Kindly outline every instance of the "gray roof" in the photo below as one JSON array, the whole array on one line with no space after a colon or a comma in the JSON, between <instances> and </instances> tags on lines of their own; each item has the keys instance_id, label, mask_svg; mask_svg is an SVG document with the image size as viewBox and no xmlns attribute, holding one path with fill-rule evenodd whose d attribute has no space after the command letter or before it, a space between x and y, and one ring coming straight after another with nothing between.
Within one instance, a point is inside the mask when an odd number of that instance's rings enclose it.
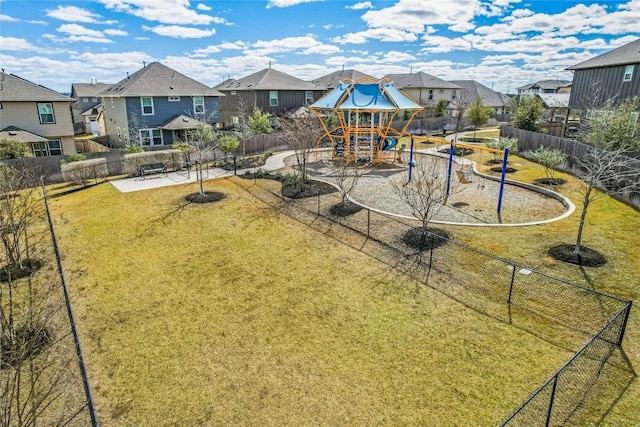
<instances>
[{"instance_id":1,"label":"gray roof","mask_svg":"<svg viewBox=\"0 0 640 427\"><path fill-rule=\"evenodd\" d=\"M374 77L356 70L339 70L323 76L316 79L312 80L312 83L315 84L317 89L327 90L334 89L338 85L340 81L350 80L353 81L357 81L363 79L370 79L377 81L378 79Z\"/></svg>"},{"instance_id":2,"label":"gray roof","mask_svg":"<svg viewBox=\"0 0 640 427\"><path fill-rule=\"evenodd\" d=\"M580 63L571 67L567 68L567 70L574 70L605 67L640 63L640 39L634 41Z\"/></svg>"},{"instance_id":3,"label":"gray roof","mask_svg":"<svg viewBox=\"0 0 640 427\"><path fill-rule=\"evenodd\" d=\"M563 87L571 86L572 82L565 80L551 79L549 80L543 80L533 83L528 84L517 88L517 90L525 90L530 89L537 86L542 89L557 89Z\"/></svg>"},{"instance_id":4,"label":"gray roof","mask_svg":"<svg viewBox=\"0 0 640 427\"><path fill-rule=\"evenodd\" d=\"M72 83L72 95L75 91L76 96L81 97L96 97L99 93L108 88L113 84L101 83Z\"/></svg>"},{"instance_id":5,"label":"gray roof","mask_svg":"<svg viewBox=\"0 0 640 427\"><path fill-rule=\"evenodd\" d=\"M220 91L228 91L235 90L239 91L246 90L318 90L314 84L300 79L276 70L272 68L268 68L238 79L228 79L213 88Z\"/></svg>"},{"instance_id":6,"label":"gray roof","mask_svg":"<svg viewBox=\"0 0 640 427\"><path fill-rule=\"evenodd\" d=\"M419 73L401 74L388 74L383 77L391 80L396 88L400 89L411 88L422 88L445 89L461 89L461 87L457 85L423 72L417 72Z\"/></svg>"},{"instance_id":7,"label":"gray roof","mask_svg":"<svg viewBox=\"0 0 640 427\"><path fill-rule=\"evenodd\" d=\"M570 93L542 93L537 95L543 102L546 107L553 108L553 107L560 108L567 108L569 104Z\"/></svg>"},{"instance_id":8,"label":"gray roof","mask_svg":"<svg viewBox=\"0 0 640 427\"><path fill-rule=\"evenodd\" d=\"M99 96L108 97L172 96L225 96L219 92L158 62L154 62L144 67L117 83L110 86L99 94Z\"/></svg>"},{"instance_id":9,"label":"gray roof","mask_svg":"<svg viewBox=\"0 0 640 427\"><path fill-rule=\"evenodd\" d=\"M193 129L197 128L199 121L193 118L183 115L175 115L170 118L160 125L158 127L162 129L173 130L182 130Z\"/></svg>"},{"instance_id":10,"label":"gray roof","mask_svg":"<svg viewBox=\"0 0 640 427\"><path fill-rule=\"evenodd\" d=\"M48 88L31 82L15 75L2 72L0 76L0 102L72 102L73 99Z\"/></svg>"},{"instance_id":11,"label":"gray roof","mask_svg":"<svg viewBox=\"0 0 640 427\"><path fill-rule=\"evenodd\" d=\"M469 99L481 98L484 105L488 107L501 107L505 106L505 97L501 94L473 80L453 80L450 82L461 87L467 91Z\"/></svg>"},{"instance_id":12,"label":"gray roof","mask_svg":"<svg viewBox=\"0 0 640 427\"><path fill-rule=\"evenodd\" d=\"M24 143L41 142L45 142L48 140L43 137L38 135L13 126L9 126L0 131L0 139L15 139L19 140Z\"/></svg>"}]
</instances>

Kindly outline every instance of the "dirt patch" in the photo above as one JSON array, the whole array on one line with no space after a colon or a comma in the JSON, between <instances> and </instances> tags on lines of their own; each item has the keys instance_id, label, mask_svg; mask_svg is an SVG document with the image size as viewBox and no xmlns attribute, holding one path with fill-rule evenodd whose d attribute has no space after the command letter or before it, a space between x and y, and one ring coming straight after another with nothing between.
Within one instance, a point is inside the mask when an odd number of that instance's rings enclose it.
<instances>
[{"instance_id":1,"label":"dirt patch","mask_svg":"<svg viewBox=\"0 0 640 427\"><path fill-rule=\"evenodd\" d=\"M341 202L332 206L329 210L331 215L338 217L347 217L356 213L364 208L360 205L348 201L344 203Z\"/></svg>"},{"instance_id":2,"label":"dirt patch","mask_svg":"<svg viewBox=\"0 0 640 427\"><path fill-rule=\"evenodd\" d=\"M604 256L598 252L590 248L581 245L581 251L578 255L574 253L576 245L564 244L562 245L555 246L549 249L548 254L553 258L557 260L578 265L592 267L599 267L603 265L607 262Z\"/></svg>"},{"instance_id":3,"label":"dirt patch","mask_svg":"<svg viewBox=\"0 0 640 427\"><path fill-rule=\"evenodd\" d=\"M186 196L186 200L193 203L208 203L217 202L222 200L227 196L221 192L212 191L207 191L203 194L197 193L190 194Z\"/></svg>"},{"instance_id":4,"label":"dirt patch","mask_svg":"<svg viewBox=\"0 0 640 427\"><path fill-rule=\"evenodd\" d=\"M536 184L546 186L560 186L566 183L566 179L558 178L541 178L539 179L535 179L534 182Z\"/></svg>"},{"instance_id":5,"label":"dirt patch","mask_svg":"<svg viewBox=\"0 0 640 427\"><path fill-rule=\"evenodd\" d=\"M401 240L409 247L420 251L434 249L448 243L449 235L445 230L437 228L430 228L426 229L419 227L408 229L403 235Z\"/></svg>"},{"instance_id":6,"label":"dirt patch","mask_svg":"<svg viewBox=\"0 0 640 427\"><path fill-rule=\"evenodd\" d=\"M33 259L25 262L21 268L10 267L6 265L0 269L0 282L8 282L10 277L12 281L15 280L26 277L40 269L43 265L42 261L37 259Z\"/></svg>"}]
</instances>

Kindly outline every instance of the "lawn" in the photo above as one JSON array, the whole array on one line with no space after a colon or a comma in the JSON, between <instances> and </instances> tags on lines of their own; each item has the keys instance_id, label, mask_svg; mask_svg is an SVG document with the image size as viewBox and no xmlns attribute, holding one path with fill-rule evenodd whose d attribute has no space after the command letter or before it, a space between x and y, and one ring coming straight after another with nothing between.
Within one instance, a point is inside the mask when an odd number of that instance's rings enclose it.
<instances>
[{"instance_id":1,"label":"lawn","mask_svg":"<svg viewBox=\"0 0 640 427\"><path fill-rule=\"evenodd\" d=\"M101 425L107 426L136 425L497 425L569 357L570 353L532 335L482 315L429 288L420 285L370 257L273 210L240 188L236 178L206 182L206 189L224 192L228 197L213 204L186 204L185 196L197 191L198 185L179 186L122 195L108 183L56 198L51 202ZM467 240L480 239L469 231L455 228L455 236Z\"/></svg>"}]
</instances>

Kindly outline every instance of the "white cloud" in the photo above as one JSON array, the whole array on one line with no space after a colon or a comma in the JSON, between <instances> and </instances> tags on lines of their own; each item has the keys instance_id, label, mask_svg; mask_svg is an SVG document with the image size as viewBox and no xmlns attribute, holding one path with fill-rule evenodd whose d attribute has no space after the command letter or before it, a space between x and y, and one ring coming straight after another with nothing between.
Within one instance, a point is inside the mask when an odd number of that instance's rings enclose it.
<instances>
[{"instance_id":1,"label":"white cloud","mask_svg":"<svg viewBox=\"0 0 640 427\"><path fill-rule=\"evenodd\" d=\"M19 22L20 20L4 14L0 14L0 22Z\"/></svg>"},{"instance_id":2,"label":"white cloud","mask_svg":"<svg viewBox=\"0 0 640 427\"><path fill-rule=\"evenodd\" d=\"M5 37L0 35L0 43L3 51L27 51L36 50L38 49L25 39L12 37Z\"/></svg>"},{"instance_id":3,"label":"white cloud","mask_svg":"<svg viewBox=\"0 0 640 427\"><path fill-rule=\"evenodd\" d=\"M299 37L289 37L281 39L267 40L269 41L260 40L252 44L250 49L254 54L263 55L267 55L275 53L292 52L307 55L313 54L326 55L334 54L340 51L338 47L321 43L312 36L308 35Z\"/></svg>"},{"instance_id":4,"label":"white cloud","mask_svg":"<svg viewBox=\"0 0 640 427\"><path fill-rule=\"evenodd\" d=\"M74 36L87 36L95 38L104 38L104 34L100 31L94 30L89 29L78 24L64 24L58 27L56 31Z\"/></svg>"},{"instance_id":5,"label":"white cloud","mask_svg":"<svg viewBox=\"0 0 640 427\"><path fill-rule=\"evenodd\" d=\"M125 31L116 29L105 29L104 32L104 34L111 36L126 36L129 34Z\"/></svg>"},{"instance_id":6,"label":"white cloud","mask_svg":"<svg viewBox=\"0 0 640 427\"><path fill-rule=\"evenodd\" d=\"M206 11L211 11L212 9L212 8L203 3L199 3L197 6L198 11L199 10Z\"/></svg>"},{"instance_id":7,"label":"white cloud","mask_svg":"<svg viewBox=\"0 0 640 427\"><path fill-rule=\"evenodd\" d=\"M351 5L349 5L345 6L345 8L354 10L373 9L373 4L369 1L363 1L365 2L361 2Z\"/></svg>"},{"instance_id":8,"label":"white cloud","mask_svg":"<svg viewBox=\"0 0 640 427\"><path fill-rule=\"evenodd\" d=\"M417 40L417 37L415 33L391 28L374 28L365 31L353 33L348 33L336 38L332 39L333 42L340 44L363 44L372 39L387 42L413 42Z\"/></svg>"},{"instance_id":9,"label":"white cloud","mask_svg":"<svg viewBox=\"0 0 640 427\"><path fill-rule=\"evenodd\" d=\"M50 17L65 21L73 22L92 23L99 23L101 16L88 10L74 6L65 6L59 5L56 9L47 11L47 16Z\"/></svg>"},{"instance_id":10,"label":"white cloud","mask_svg":"<svg viewBox=\"0 0 640 427\"><path fill-rule=\"evenodd\" d=\"M161 25L154 27L143 26L143 30L147 30L159 35L181 39L210 37L216 33L216 29L205 30L175 25Z\"/></svg>"},{"instance_id":11,"label":"white cloud","mask_svg":"<svg viewBox=\"0 0 640 427\"><path fill-rule=\"evenodd\" d=\"M130 14L151 21L156 21L160 23L167 24L207 25L215 21L216 18L189 9L190 4L189 0L97 0L101 3L108 9Z\"/></svg>"},{"instance_id":12,"label":"white cloud","mask_svg":"<svg viewBox=\"0 0 640 427\"><path fill-rule=\"evenodd\" d=\"M308 3L319 1L324 1L322 0L269 0L266 7L269 8L275 7L282 8L287 7L294 6L299 4Z\"/></svg>"}]
</instances>

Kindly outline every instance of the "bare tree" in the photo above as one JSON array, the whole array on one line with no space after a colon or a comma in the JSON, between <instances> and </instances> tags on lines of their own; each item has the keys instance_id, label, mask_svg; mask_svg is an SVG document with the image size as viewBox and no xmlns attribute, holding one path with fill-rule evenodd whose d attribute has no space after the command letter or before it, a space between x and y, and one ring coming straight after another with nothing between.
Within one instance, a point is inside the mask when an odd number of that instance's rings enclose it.
<instances>
[{"instance_id":1,"label":"bare tree","mask_svg":"<svg viewBox=\"0 0 640 427\"><path fill-rule=\"evenodd\" d=\"M439 240L436 235L443 237L448 236L443 230L430 228L429 224L445 205L449 197L460 190L460 187L454 179L448 179L447 174L446 163L435 156L423 155L418 158L415 166L411 172L411 179L404 182L395 182L394 187L397 194L410 208L413 216L421 222L421 230L412 230L411 234L407 235L405 241L413 246L423 249L437 245Z\"/></svg>"},{"instance_id":2,"label":"bare tree","mask_svg":"<svg viewBox=\"0 0 640 427\"><path fill-rule=\"evenodd\" d=\"M43 207L42 198L36 190L28 186L34 182L27 171L17 171L0 164L0 240L2 244L0 257L0 426L72 425L75 418L82 412L86 402L82 396L78 373L73 370L73 346L69 339L69 322L65 323L64 306L59 284L52 269L39 269L46 257L45 230L42 226ZM85 419L79 423L86 425Z\"/></svg>"},{"instance_id":3,"label":"bare tree","mask_svg":"<svg viewBox=\"0 0 640 427\"><path fill-rule=\"evenodd\" d=\"M349 197L360 179L367 171L369 164L353 163L349 163L342 160L333 159L335 160L324 160L325 165L329 167L331 171L329 177L333 183L335 183L340 193L341 201L331 208L331 213L337 216L347 216L359 211L362 207L349 201Z\"/></svg>"},{"instance_id":4,"label":"bare tree","mask_svg":"<svg viewBox=\"0 0 640 427\"><path fill-rule=\"evenodd\" d=\"M245 104L241 96L238 101L237 107L238 115L238 122L233 124L234 132L240 142L242 146L242 156L245 157L246 153L246 141L253 136L253 132L250 125L250 114L248 108Z\"/></svg>"},{"instance_id":5,"label":"bare tree","mask_svg":"<svg viewBox=\"0 0 640 427\"><path fill-rule=\"evenodd\" d=\"M323 136L324 132L318 118L310 113L307 113L294 117L283 119L281 135L284 142L294 149L296 158L296 171L298 179L298 184L303 188L305 187L307 178L307 165L311 158L315 150L317 141Z\"/></svg>"},{"instance_id":6,"label":"bare tree","mask_svg":"<svg viewBox=\"0 0 640 427\"><path fill-rule=\"evenodd\" d=\"M451 102L453 106L453 114L455 130L456 134L455 137L455 141L457 141L457 135L464 127L464 123L465 113L472 101L471 95L468 90L462 89L456 99Z\"/></svg>"}]
</instances>

